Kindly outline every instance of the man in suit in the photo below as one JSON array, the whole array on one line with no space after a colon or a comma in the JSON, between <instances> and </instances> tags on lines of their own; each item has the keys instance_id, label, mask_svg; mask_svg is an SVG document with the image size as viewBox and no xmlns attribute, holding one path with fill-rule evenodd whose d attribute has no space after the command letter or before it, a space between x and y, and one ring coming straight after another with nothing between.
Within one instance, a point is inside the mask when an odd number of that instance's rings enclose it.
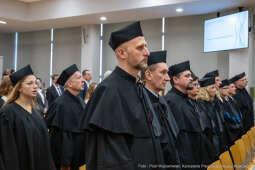
<instances>
[{"instance_id":1,"label":"man in suit","mask_svg":"<svg viewBox=\"0 0 255 170\"><path fill-rule=\"evenodd\" d=\"M52 86L47 89L46 94L46 98L48 102L49 107L54 101L57 97L61 96L64 90L63 87L56 83L58 79L59 75L58 74L54 74L52 77Z\"/></svg>"},{"instance_id":2,"label":"man in suit","mask_svg":"<svg viewBox=\"0 0 255 170\"><path fill-rule=\"evenodd\" d=\"M43 117L45 117L45 115L48 109L48 103L46 98L45 89L44 90L42 82L40 78L37 78L36 82L38 87L38 93L36 98L39 109L39 110L42 114Z\"/></svg>"},{"instance_id":3,"label":"man in suit","mask_svg":"<svg viewBox=\"0 0 255 170\"><path fill-rule=\"evenodd\" d=\"M89 84L92 78L92 76L90 70L86 69L84 71L83 69L82 75L85 81L84 86L84 90L82 90L79 94L80 97L84 100L86 96L87 89L89 88Z\"/></svg>"}]
</instances>

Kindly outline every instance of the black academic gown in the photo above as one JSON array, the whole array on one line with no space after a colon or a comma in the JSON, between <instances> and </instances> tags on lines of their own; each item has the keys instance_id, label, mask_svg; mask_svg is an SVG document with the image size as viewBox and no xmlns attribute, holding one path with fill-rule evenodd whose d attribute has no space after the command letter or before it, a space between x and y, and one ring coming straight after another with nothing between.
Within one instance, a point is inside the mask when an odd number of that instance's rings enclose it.
<instances>
[{"instance_id":1,"label":"black academic gown","mask_svg":"<svg viewBox=\"0 0 255 170\"><path fill-rule=\"evenodd\" d=\"M177 148L176 149L177 143L177 139L179 136L179 129L176 122L172 112L168 106L166 101L165 101L164 97L162 97L152 93L150 90L146 89L146 91L151 102L156 113L156 115L161 125L162 129L162 134L160 138L161 144L164 154L164 158L165 162L167 165L171 165L173 167L169 167L169 169L180 169L181 167L179 155Z\"/></svg>"},{"instance_id":2,"label":"black academic gown","mask_svg":"<svg viewBox=\"0 0 255 170\"><path fill-rule=\"evenodd\" d=\"M202 146L201 148L202 140L202 131L200 123L199 116L195 111L193 107L188 101L188 96L175 88L172 88L165 97L169 106L173 112L173 114L180 130L180 136L178 139L177 146L179 153L182 165L184 168L188 168L191 165L193 169L201 169L200 166L202 162L201 154L202 152Z\"/></svg>"},{"instance_id":3,"label":"black academic gown","mask_svg":"<svg viewBox=\"0 0 255 170\"><path fill-rule=\"evenodd\" d=\"M1 96L0 98L0 108L3 106L5 102L2 98Z\"/></svg>"},{"instance_id":4,"label":"black academic gown","mask_svg":"<svg viewBox=\"0 0 255 170\"><path fill-rule=\"evenodd\" d=\"M6 170L56 170L53 159L51 154L48 130L43 119L39 113L33 109L32 114L28 112L19 105L14 102L10 104L5 105L0 111L0 168Z\"/></svg>"},{"instance_id":5,"label":"black academic gown","mask_svg":"<svg viewBox=\"0 0 255 170\"><path fill-rule=\"evenodd\" d=\"M72 95L67 89L63 94L63 95L57 98L49 108L46 117L46 121L48 126L50 130L50 138L53 157L57 168L60 169L60 165L71 166L71 170L76 170L81 165L85 164L84 143L85 139L83 133L79 128L79 124L82 116L84 114L85 104L81 99L77 96Z\"/></svg>"},{"instance_id":6,"label":"black academic gown","mask_svg":"<svg viewBox=\"0 0 255 170\"><path fill-rule=\"evenodd\" d=\"M231 142L230 137L228 129L226 125L226 122L224 116L225 109L224 108L224 104L220 99L216 97L213 101L212 103L208 103L207 108L211 111L212 115L216 115L214 117L216 123L216 119L217 121L218 133L220 137L220 153L222 153L228 150L230 146L228 144Z\"/></svg>"},{"instance_id":7,"label":"black academic gown","mask_svg":"<svg viewBox=\"0 0 255 170\"><path fill-rule=\"evenodd\" d=\"M253 101L252 99L245 88L241 89L238 89L237 87L236 93L237 94L233 96L235 100L236 100L238 104L240 109L243 116L243 120L245 132L247 132L250 128L254 126L254 116Z\"/></svg>"},{"instance_id":8,"label":"black academic gown","mask_svg":"<svg viewBox=\"0 0 255 170\"><path fill-rule=\"evenodd\" d=\"M244 134L245 134L244 123L243 116L240 109L238 104L236 100L232 97L229 97L229 100L228 100L230 104L233 108L234 111L235 109L235 114L236 112L237 116L240 120L237 121L240 122L242 129L242 130L241 134L239 138Z\"/></svg>"},{"instance_id":9,"label":"black academic gown","mask_svg":"<svg viewBox=\"0 0 255 170\"><path fill-rule=\"evenodd\" d=\"M225 136L224 126L221 119L224 119L224 117L221 118L219 114L220 114L215 108L213 103L208 101L203 100L199 100L198 102L199 108L203 110L203 112L208 116L205 116L209 119L210 123L210 126L206 128L208 128L208 137L212 139L212 144L213 142L215 152L218 157L222 152L222 150L225 150L224 144L225 143L227 143L226 135ZM224 149L222 149L223 147Z\"/></svg>"},{"instance_id":10,"label":"black academic gown","mask_svg":"<svg viewBox=\"0 0 255 170\"><path fill-rule=\"evenodd\" d=\"M201 108L202 103L199 101L191 99L189 99L189 101L192 105L194 108L196 113L199 115L201 128L202 130L202 134L201 151L201 159L203 167L208 166L217 159L217 151L214 144L215 140L218 140L218 137L215 131L215 123L213 119L208 115L208 110L203 110L205 109Z\"/></svg>"},{"instance_id":11,"label":"black academic gown","mask_svg":"<svg viewBox=\"0 0 255 170\"><path fill-rule=\"evenodd\" d=\"M223 100L224 112L224 116L229 135L229 142L228 146L229 146L233 145L235 141L241 137L243 129L240 118L238 113L235 109L231 104L228 98L227 98Z\"/></svg>"},{"instance_id":12,"label":"black academic gown","mask_svg":"<svg viewBox=\"0 0 255 170\"><path fill-rule=\"evenodd\" d=\"M86 150L86 164L87 170L101 170L105 169L110 170L136 170L141 169L145 170L164 169L152 167L164 164L163 153L160 144L160 139L153 134L151 126L151 120L149 120L146 114L141 100L138 94L136 82L136 78L132 76L117 66L109 77L108 77L100 84L99 84L89 101L86 107L84 116L81 123L81 128L87 131L86 133L87 137Z\"/></svg>"}]
</instances>

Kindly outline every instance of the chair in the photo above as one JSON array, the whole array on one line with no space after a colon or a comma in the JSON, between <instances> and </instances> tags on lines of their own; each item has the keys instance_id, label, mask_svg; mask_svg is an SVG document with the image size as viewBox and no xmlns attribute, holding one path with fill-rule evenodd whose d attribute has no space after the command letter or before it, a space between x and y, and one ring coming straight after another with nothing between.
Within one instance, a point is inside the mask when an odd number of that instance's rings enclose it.
<instances>
[{"instance_id":1,"label":"chair","mask_svg":"<svg viewBox=\"0 0 255 170\"><path fill-rule=\"evenodd\" d=\"M249 138L247 134L246 134L242 136L242 139L244 143L244 147L245 145L247 155L246 160L248 162L250 162L252 154L251 156L252 147L251 149L251 144Z\"/></svg>"},{"instance_id":2,"label":"chair","mask_svg":"<svg viewBox=\"0 0 255 170\"><path fill-rule=\"evenodd\" d=\"M236 170L240 170L242 169L241 166L240 167L242 161L241 160L241 152L240 154L239 146L236 144L234 144L234 145L230 147L230 149L234 163L234 165Z\"/></svg>"},{"instance_id":3,"label":"chair","mask_svg":"<svg viewBox=\"0 0 255 170\"><path fill-rule=\"evenodd\" d=\"M223 170L223 168L221 164L220 160L218 160L214 162L206 169L209 170Z\"/></svg>"},{"instance_id":4,"label":"chair","mask_svg":"<svg viewBox=\"0 0 255 170\"><path fill-rule=\"evenodd\" d=\"M79 170L86 170L86 165L84 165L80 167Z\"/></svg>"},{"instance_id":5,"label":"chair","mask_svg":"<svg viewBox=\"0 0 255 170\"><path fill-rule=\"evenodd\" d=\"M246 161L247 154L246 153L246 149L244 145L244 143L242 139L238 139L235 143L238 147L240 154L241 161L240 164L244 164Z\"/></svg>"},{"instance_id":6,"label":"chair","mask_svg":"<svg viewBox=\"0 0 255 170\"><path fill-rule=\"evenodd\" d=\"M221 154L219 158L220 158L220 161L224 170L234 170L233 162L232 161L230 155L228 151L225 151L225 152Z\"/></svg>"}]
</instances>

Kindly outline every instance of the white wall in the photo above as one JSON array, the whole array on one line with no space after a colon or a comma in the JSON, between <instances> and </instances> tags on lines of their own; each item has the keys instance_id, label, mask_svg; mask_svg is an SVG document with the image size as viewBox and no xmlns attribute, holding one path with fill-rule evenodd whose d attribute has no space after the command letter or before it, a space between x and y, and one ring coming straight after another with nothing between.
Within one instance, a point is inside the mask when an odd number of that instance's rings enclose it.
<instances>
[{"instance_id":1,"label":"white wall","mask_svg":"<svg viewBox=\"0 0 255 170\"><path fill-rule=\"evenodd\" d=\"M92 71L92 78L91 82L99 82L99 71L100 49L99 50L100 44L100 26L98 25L85 25L83 26L81 32L82 30L81 38L82 42L81 47L81 71L85 69L93 70ZM85 43L84 41L85 39Z\"/></svg>"},{"instance_id":2,"label":"white wall","mask_svg":"<svg viewBox=\"0 0 255 170\"><path fill-rule=\"evenodd\" d=\"M14 49L14 34L8 34L0 33L0 56L3 56L3 69L5 69L9 68L9 69L13 68L13 64L14 60L13 61Z\"/></svg>"},{"instance_id":3,"label":"white wall","mask_svg":"<svg viewBox=\"0 0 255 170\"><path fill-rule=\"evenodd\" d=\"M18 61L18 68L23 67L28 64L31 64L33 70L38 77L42 78L43 82L45 82L46 87L50 86L49 85L50 75L50 30L44 30L46 31L27 32L23 33L19 33ZM53 74L56 73L60 74L62 70L71 65L72 64L77 64L78 68L82 67L81 66L81 40L80 36L81 32L80 26L75 28L61 29L56 29L54 32L54 45L53 68Z\"/></svg>"},{"instance_id":4,"label":"white wall","mask_svg":"<svg viewBox=\"0 0 255 170\"><path fill-rule=\"evenodd\" d=\"M53 61L53 74L56 73L61 74L62 70L73 64L77 65L80 70L81 66L81 28L79 27L74 27L76 28L56 29L54 31L54 42Z\"/></svg>"},{"instance_id":5,"label":"white wall","mask_svg":"<svg viewBox=\"0 0 255 170\"><path fill-rule=\"evenodd\" d=\"M19 33L19 40L18 45L19 43L18 50L18 69L22 68L28 64L30 64L36 76L40 77L47 87L49 83L49 79L50 71L49 73L50 65L50 30L44 30L46 31L29 32L23 33Z\"/></svg>"}]
</instances>

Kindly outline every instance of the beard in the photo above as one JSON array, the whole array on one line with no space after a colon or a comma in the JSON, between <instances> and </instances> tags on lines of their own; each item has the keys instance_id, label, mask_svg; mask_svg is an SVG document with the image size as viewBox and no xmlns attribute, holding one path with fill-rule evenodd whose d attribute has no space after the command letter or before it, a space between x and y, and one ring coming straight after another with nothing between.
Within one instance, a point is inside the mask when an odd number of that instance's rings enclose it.
<instances>
[{"instance_id":1,"label":"beard","mask_svg":"<svg viewBox=\"0 0 255 170\"><path fill-rule=\"evenodd\" d=\"M188 83L187 87L186 85L186 90L192 90L193 88L192 82L191 82L189 83Z\"/></svg>"},{"instance_id":2,"label":"beard","mask_svg":"<svg viewBox=\"0 0 255 170\"><path fill-rule=\"evenodd\" d=\"M140 63L134 66L134 68L141 71L147 68L147 63L141 62Z\"/></svg>"}]
</instances>

